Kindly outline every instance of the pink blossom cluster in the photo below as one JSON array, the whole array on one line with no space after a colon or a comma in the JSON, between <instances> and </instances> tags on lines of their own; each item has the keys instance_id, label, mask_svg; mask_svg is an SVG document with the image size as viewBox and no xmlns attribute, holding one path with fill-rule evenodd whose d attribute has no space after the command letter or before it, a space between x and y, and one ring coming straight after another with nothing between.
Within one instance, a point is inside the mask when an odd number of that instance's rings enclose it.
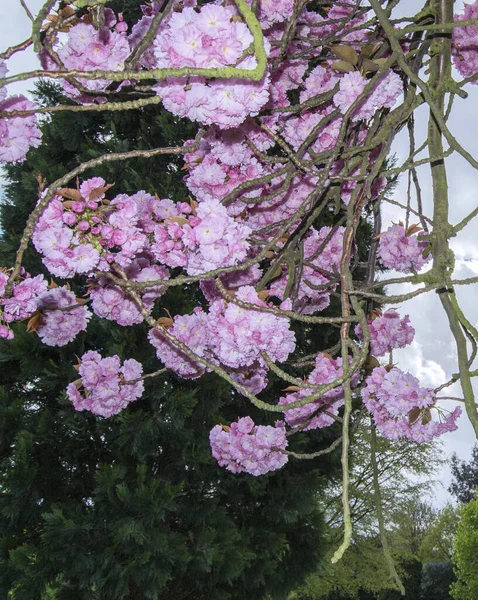
<instances>
[{"instance_id":1,"label":"pink blossom cluster","mask_svg":"<svg viewBox=\"0 0 478 600\"><path fill-rule=\"evenodd\" d=\"M344 395L343 386L340 385L325 393L317 399L297 408L290 409L285 411L285 420L290 427L302 426L307 423L303 430L306 431L329 426L335 422L334 416L338 416L339 409L344 403ZM343 375L342 358L334 359L327 354L319 353L315 360L315 368L308 376L307 383L319 385L332 383ZM306 398L315 392L311 389L304 388L279 398L279 405L286 405ZM351 383L354 387L359 380L356 372L352 377Z\"/></svg>"},{"instance_id":2,"label":"pink blossom cluster","mask_svg":"<svg viewBox=\"0 0 478 600\"><path fill-rule=\"evenodd\" d=\"M97 31L93 25L82 22L70 28L66 42L58 48L58 55L64 66L68 69L73 69L83 71L93 71L97 70L110 71L124 70L124 62L130 53L130 47L125 32L120 30L124 27L110 29L117 22L110 8L106 13L106 25ZM71 83L63 82L63 89L69 97L84 104L91 104L93 100L104 101L104 97L94 95L101 94L111 82L104 79L91 79L77 78L86 92L81 91ZM57 65L50 60L49 67L58 69Z\"/></svg>"},{"instance_id":3,"label":"pink blossom cluster","mask_svg":"<svg viewBox=\"0 0 478 600\"><path fill-rule=\"evenodd\" d=\"M330 294L336 287L340 262L343 250L343 241L344 227L338 227L332 232L331 227L323 227L318 231L312 227L304 242L304 257L309 263L303 267L302 275L299 285L297 298L294 303L294 309L305 314L310 314L314 312L323 310L330 304ZM271 284L271 293L283 299L288 279L285 274ZM283 272L287 273L286 267Z\"/></svg>"},{"instance_id":4,"label":"pink blossom cluster","mask_svg":"<svg viewBox=\"0 0 478 600\"><path fill-rule=\"evenodd\" d=\"M250 70L256 67L258 61L247 52L253 42L253 38L245 23L233 19L238 13L234 6L222 6L208 3L197 10L187 6L180 12L173 12L160 28L153 43L155 58L155 68L184 67L221 68L235 66ZM265 76L261 82L254 82L244 79L208 80L204 77L191 76L180 78L170 78L157 84L156 91L161 97L165 108L174 114L207 124L216 124L224 128L234 127L240 124L249 116L255 116L268 100L269 77Z\"/></svg>"},{"instance_id":5,"label":"pink blossom cluster","mask_svg":"<svg viewBox=\"0 0 478 600\"><path fill-rule=\"evenodd\" d=\"M389 71L379 79L374 88L352 113L352 120L367 120L374 116L376 111L382 108L392 108L398 98L403 92L403 84L400 76L392 71ZM341 79L339 85L339 91L335 94L333 99L334 105L340 108L341 112L345 113L357 98L362 94L365 87L368 82L359 72L351 72L344 75Z\"/></svg>"},{"instance_id":6,"label":"pink blossom cluster","mask_svg":"<svg viewBox=\"0 0 478 600\"><path fill-rule=\"evenodd\" d=\"M318 126L332 111L332 106L327 108L312 112L304 112L298 117L291 117L286 123L283 132L284 139L297 151L302 145L315 126ZM328 120L327 124L323 125L317 133L313 142L310 147L316 153L323 152L332 149L337 141L342 121L341 117L334 117Z\"/></svg>"},{"instance_id":7,"label":"pink blossom cluster","mask_svg":"<svg viewBox=\"0 0 478 600\"><path fill-rule=\"evenodd\" d=\"M288 20L292 15L294 7L294 0L261 0L258 4L258 11L257 15L263 29L267 29L278 23L281 23ZM247 0L250 5L252 0Z\"/></svg>"},{"instance_id":8,"label":"pink blossom cluster","mask_svg":"<svg viewBox=\"0 0 478 600\"><path fill-rule=\"evenodd\" d=\"M183 219L168 218L165 223L157 225L154 230L154 242L151 246L151 251L156 259L171 267L183 266L189 275L194 275L221 267L232 266L245 259L250 245L247 239L252 231L248 226L229 216L226 209L218 200L210 199L199 203L196 209L196 214Z\"/></svg>"},{"instance_id":9,"label":"pink blossom cluster","mask_svg":"<svg viewBox=\"0 0 478 600\"><path fill-rule=\"evenodd\" d=\"M29 148L40 146L41 132L37 125L37 117L34 115L5 117L0 118L0 162L19 162L25 160ZM0 111L20 111L35 109L34 103L22 96L13 96L5 98L5 87L0 88ZM1 69L2 67L0 63L0 77L2 76Z\"/></svg>"},{"instance_id":10,"label":"pink blossom cluster","mask_svg":"<svg viewBox=\"0 0 478 600\"><path fill-rule=\"evenodd\" d=\"M176 316L167 332L200 357L205 358L215 364L220 364L231 372L231 376L251 390L259 391L265 387L267 367L261 353L266 352L271 361L283 362L295 348L295 335L290 329L290 319L267 312L262 312L249 308L244 308L232 302L217 300L211 304L208 314L196 307L192 315ZM188 356L171 341L159 330L150 330L149 338L163 364L184 378L197 378L207 370ZM238 300L253 306L267 307L266 303L260 299L252 286L243 286L237 289L236 296ZM281 305L284 309L291 306L286 302ZM258 371L258 376L254 376L254 371Z\"/></svg>"},{"instance_id":11,"label":"pink blossom cluster","mask_svg":"<svg viewBox=\"0 0 478 600\"><path fill-rule=\"evenodd\" d=\"M262 271L259 266L256 264L247 269L239 271L234 271L220 276L219 278L225 288L231 292L237 292L237 289L243 286L255 286L259 281L262 275ZM222 297L214 279L200 280L200 287L203 294L209 303L222 299Z\"/></svg>"},{"instance_id":12,"label":"pink blossom cluster","mask_svg":"<svg viewBox=\"0 0 478 600\"><path fill-rule=\"evenodd\" d=\"M111 263L115 263L122 268L128 267L131 263L147 246L147 236L138 225L139 209L136 195L130 196L122 193L114 198L103 213L103 223L99 229L97 242L103 251L98 267L103 270L108 270ZM92 226L91 234L96 233Z\"/></svg>"},{"instance_id":13,"label":"pink blossom cluster","mask_svg":"<svg viewBox=\"0 0 478 600\"><path fill-rule=\"evenodd\" d=\"M50 346L63 346L74 339L80 331L85 331L88 322L92 315L86 306L81 306L82 301L76 298L74 293L66 287L55 287L46 291L39 295L38 300L37 309L42 313L41 324L36 330L43 343Z\"/></svg>"},{"instance_id":14,"label":"pink blossom cluster","mask_svg":"<svg viewBox=\"0 0 478 600\"><path fill-rule=\"evenodd\" d=\"M376 357L380 357L393 350L399 348L403 348L413 342L415 331L410 324L409 314L402 318L396 310L389 309L382 314L374 314L373 318L368 320L368 324L370 332L370 354ZM356 335L363 340L363 333L361 325L359 323L355 328Z\"/></svg>"},{"instance_id":15,"label":"pink blossom cluster","mask_svg":"<svg viewBox=\"0 0 478 600\"><path fill-rule=\"evenodd\" d=\"M429 243L420 239L421 235L416 237L407 234L403 225L399 224L390 226L381 236L379 243L378 254L382 264L386 267L400 272L407 273L420 270L432 257L424 257L423 254Z\"/></svg>"},{"instance_id":16,"label":"pink blossom cluster","mask_svg":"<svg viewBox=\"0 0 478 600\"><path fill-rule=\"evenodd\" d=\"M362 392L362 398L367 409L371 412L378 430L384 437L395 440L405 437L410 441L421 442L427 442L437 436L457 429L456 421L461 414L459 406L442 421L432 421L430 410L435 406L436 400L432 389L420 387L419 382L415 377L395 367L388 369L378 366L366 380L366 385Z\"/></svg>"},{"instance_id":17,"label":"pink blossom cluster","mask_svg":"<svg viewBox=\"0 0 478 600\"><path fill-rule=\"evenodd\" d=\"M323 16L312 10L303 9L297 17L296 32L300 39L292 40L287 47L287 55L299 54L310 58L320 57L323 48L314 43L318 38L329 41L336 39L342 42L368 42L368 31L360 26L367 18L367 11L362 9L359 2L348 0L339 3L334 3L331 7L326 9L328 13L327 16ZM286 23L277 23L264 33L271 42L281 40L286 28ZM271 50L271 57L275 58L281 49L276 47Z\"/></svg>"},{"instance_id":18,"label":"pink blossom cluster","mask_svg":"<svg viewBox=\"0 0 478 600\"><path fill-rule=\"evenodd\" d=\"M123 326L128 326L143 322L143 316L137 303L129 297L120 287L115 285L108 279L100 276L90 282L89 293L92 300L92 309L97 316L114 321ZM135 259L125 270L126 278L131 281L143 282L169 279L169 273L166 268L150 263L145 259ZM152 310L155 300L164 294L165 286L154 286L144 291L136 290L142 300L144 307L148 312Z\"/></svg>"},{"instance_id":19,"label":"pink blossom cluster","mask_svg":"<svg viewBox=\"0 0 478 600\"><path fill-rule=\"evenodd\" d=\"M287 446L287 441L284 424L277 421L274 427L256 425L250 417L244 417L229 426L216 425L210 432L210 443L213 457L218 461L219 465L234 473L246 472L257 477L278 469L288 462L288 456L284 451Z\"/></svg>"},{"instance_id":20,"label":"pink blossom cluster","mask_svg":"<svg viewBox=\"0 0 478 600\"><path fill-rule=\"evenodd\" d=\"M102 178L95 177L82 183L77 190L58 190L64 196L77 198L72 200L55 196L38 221L32 236L32 240L37 250L42 254L45 266L55 275L65 278L78 274L90 274L96 268L103 271L109 271L113 263L124 269L132 269L131 264L141 253L148 262L149 271L145 271L137 281L168 278L168 274L163 266L153 265L152 260L171 267L182 267L191 275L226 266L232 266L246 258L250 245L247 239L251 232L250 228L239 220L228 215L227 210L218 200L208 199L196 204L194 211L186 202L176 204L166 199L159 199L140 191L132 197L121 193L110 202L103 198L108 187ZM115 304L120 303L120 296L116 296Z\"/></svg>"},{"instance_id":21,"label":"pink blossom cluster","mask_svg":"<svg viewBox=\"0 0 478 600\"><path fill-rule=\"evenodd\" d=\"M211 198L221 200L239 185L245 182L261 176L269 171L254 155L252 151L238 135L240 130L226 130L222 136L215 128L211 128L208 133L201 141L200 149L187 157L189 174L186 180L186 185L199 201Z\"/></svg>"},{"instance_id":22,"label":"pink blossom cluster","mask_svg":"<svg viewBox=\"0 0 478 600\"><path fill-rule=\"evenodd\" d=\"M227 303L223 300L218 300L211 305L209 312L210 347L212 351L222 364L234 368L247 367L256 363L263 364L261 353L265 352L273 362L284 362L295 349L295 334L290 329L290 320L286 316L282 317L268 312L258 311L252 308L244 308L233 302ZM267 307L266 303L258 297L256 290L251 286L243 286L237 290L236 296L237 300L258 307ZM290 302L284 302L280 308L290 308Z\"/></svg>"},{"instance_id":23,"label":"pink blossom cluster","mask_svg":"<svg viewBox=\"0 0 478 600\"><path fill-rule=\"evenodd\" d=\"M104 358L96 351L88 351L81 358L81 362L78 368L81 379L68 385L66 393L76 410L81 411L85 410L106 418L116 414L125 408L128 404L141 396L144 390L143 381L139 380L142 375L142 365L134 359L125 360L122 366L120 359L117 355Z\"/></svg>"},{"instance_id":24,"label":"pink blossom cluster","mask_svg":"<svg viewBox=\"0 0 478 600\"><path fill-rule=\"evenodd\" d=\"M168 330L169 334L187 346L189 350L201 357L208 357L209 338L208 315L198 307L191 315L176 316L172 325ZM195 361L174 344L158 329L151 329L148 336L151 343L156 349L157 356L165 366L184 378L193 379L200 377L206 372L205 367Z\"/></svg>"},{"instance_id":25,"label":"pink blossom cluster","mask_svg":"<svg viewBox=\"0 0 478 600\"><path fill-rule=\"evenodd\" d=\"M65 204L59 196L55 196L41 216L36 225L31 239L36 249L43 257L44 264L51 273L61 278L69 278L77 274L90 273L99 263L101 246L92 237L94 231L97 235L100 231L101 218L97 216L93 217L99 223L92 224L93 232L90 231L90 214L86 215L79 220L76 214L81 215L87 210L86 203L82 200L71 203L71 208L67 209ZM98 207L98 201L91 201L87 211L96 211ZM85 232L81 231L84 226Z\"/></svg>"},{"instance_id":26,"label":"pink blossom cluster","mask_svg":"<svg viewBox=\"0 0 478 600\"><path fill-rule=\"evenodd\" d=\"M478 73L478 25L466 25L452 28L452 55L455 66L461 75L466 78L474 76ZM469 4L464 4L464 12L460 15L455 15L455 22L466 21L478 18L478 0ZM473 80L473 84L478 84L478 80Z\"/></svg>"},{"instance_id":27,"label":"pink blossom cluster","mask_svg":"<svg viewBox=\"0 0 478 600\"><path fill-rule=\"evenodd\" d=\"M23 280L13 286L13 290L10 298L4 298L5 290L8 278L5 272L0 270L0 338L13 339L13 333L9 327L10 323L31 317L37 308L39 296L47 290L48 284L43 275L39 275L32 277L22 269Z\"/></svg>"},{"instance_id":28,"label":"pink blossom cluster","mask_svg":"<svg viewBox=\"0 0 478 600\"><path fill-rule=\"evenodd\" d=\"M339 82L340 78L337 73L332 70L327 64L319 65L310 71L302 85L302 89L300 93L300 102L302 103L311 98L317 95L326 93L334 89Z\"/></svg>"},{"instance_id":29,"label":"pink blossom cluster","mask_svg":"<svg viewBox=\"0 0 478 600\"><path fill-rule=\"evenodd\" d=\"M302 60L284 60L271 74L271 84L269 90L270 94L268 103L265 108L285 107L290 105L288 92L296 89L303 85L302 79L307 70L307 63ZM270 55L274 54L273 49Z\"/></svg>"},{"instance_id":30,"label":"pink blossom cluster","mask_svg":"<svg viewBox=\"0 0 478 600\"><path fill-rule=\"evenodd\" d=\"M38 221L32 236L35 247L43 256L43 262L50 272L62 278L69 278L77 274L89 274L98 266L101 270L109 270L109 265L114 262L123 267L128 266L137 253L144 249L147 240L146 236L136 225L138 206L135 198L123 194L118 196L111 202L104 200L105 191L108 187L102 178L95 177L83 182L77 190L58 193L68 194L76 200L65 200L58 195L54 197Z\"/></svg>"}]
</instances>

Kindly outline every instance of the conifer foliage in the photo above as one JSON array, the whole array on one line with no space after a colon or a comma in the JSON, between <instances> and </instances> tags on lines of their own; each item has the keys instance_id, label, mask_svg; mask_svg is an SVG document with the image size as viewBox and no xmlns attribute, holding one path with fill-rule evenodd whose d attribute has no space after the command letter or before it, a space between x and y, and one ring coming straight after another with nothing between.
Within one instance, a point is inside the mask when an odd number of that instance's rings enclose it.
<instances>
[{"instance_id":1,"label":"conifer foliage","mask_svg":"<svg viewBox=\"0 0 478 600\"><path fill-rule=\"evenodd\" d=\"M149 373L158 367L153 348L144 343L143 325L127 328L93 317L90 323L88 337L83 333L65 347L47 347L21 323L15 330L15 339L0 343L0 444L0 596L16 600L53 599L135 600L139 598L202 599L283 597L284 590L291 588L314 566L321 549L322 521L315 499L327 475L337 471L336 459L301 462L299 468L262 478L226 473L211 457L208 432L218 422L229 422L248 412L244 402L220 379L212 374L191 383L170 375L144 381L144 396L117 416L106 419L74 410L63 390L74 377L71 358L93 348L102 348L105 354L138 359ZM107 151L124 150L162 138L168 143L191 134L191 126L162 112L144 110L121 114L57 114L43 126L44 142L41 151L31 151L28 164L9 166L5 198L1 208L3 234L0 243L0 262L10 262L21 231L21 223L34 204L38 185L36 173L51 180L75 163ZM134 161L121 169L113 163L99 173L109 181L114 181L118 192L141 188L179 199L185 194L174 158L156 158L153 163ZM187 292L169 291L168 306L185 311L195 305L200 291L192 286ZM44 102L65 102L54 86L41 85L37 97ZM26 269L42 269L33 250L26 256ZM328 445L331 436L316 433L313 448ZM79 295L85 293L84 281L74 279L71 288ZM115 135L105 140L104 131L115 131ZM300 451L310 447L303 440Z\"/></svg>"}]
</instances>

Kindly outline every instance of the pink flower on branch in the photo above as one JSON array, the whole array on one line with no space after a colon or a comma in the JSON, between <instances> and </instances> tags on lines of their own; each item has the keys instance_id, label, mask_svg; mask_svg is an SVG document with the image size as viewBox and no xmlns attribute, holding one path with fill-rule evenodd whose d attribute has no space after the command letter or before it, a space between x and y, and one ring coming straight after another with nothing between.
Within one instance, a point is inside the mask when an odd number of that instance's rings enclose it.
<instances>
[{"instance_id":1,"label":"pink flower on branch","mask_svg":"<svg viewBox=\"0 0 478 600\"><path fill-rule=\"evenodd\" d=\"M72 402L75 409L79 411L87 410L95 414L106 418L115 415L125 408L129 403L139 398L144 390L143 381L136 381L142 377L142 365L134 359L125 360L122 366L120 359L117 355L103 359L100 354L94 351L88 351L82 356L78 369L81 379L67 386L67 396Z\"/></svg>"},{"instance_id":2,"label":"pink flower on branch","mask_svg":"<svg viewBox=\"0 0 478 600\"><path fill-rule=\"evenodd\" d=\"M210 431L210 442L213 457L218 461L219 465L234 473L246 472L252 475L257 476L279 469L288 461L288 455L281 451L286 450L287 442L284 425L281 421L276 422L274 427L255 425L251 417L243 417L229 427L217 425Z\"/></svg>"}]
</instances>

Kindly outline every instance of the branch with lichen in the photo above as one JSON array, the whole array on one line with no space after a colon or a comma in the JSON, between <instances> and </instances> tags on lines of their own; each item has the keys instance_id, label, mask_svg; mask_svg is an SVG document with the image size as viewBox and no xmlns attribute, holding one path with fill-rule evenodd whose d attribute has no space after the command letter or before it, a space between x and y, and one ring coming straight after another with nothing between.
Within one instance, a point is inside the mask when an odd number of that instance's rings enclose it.
<instances>
[{"instance_id":1,"label":"branch with lichen","mask_svg":"<svg viewBox=\"0 0 478 600\"><path fill-rule=\"evenodd\" d=\"M397 573L393 559L391 555L388 543L382 507L382 502L379 481L377 460L376 451L376 431L375 426L371 422L371 458L373 473L373 488L377 519L382 547L389 571L392 579L396 585L402 596L405 596L405 589Z\"/></svg>"}]
</instances>

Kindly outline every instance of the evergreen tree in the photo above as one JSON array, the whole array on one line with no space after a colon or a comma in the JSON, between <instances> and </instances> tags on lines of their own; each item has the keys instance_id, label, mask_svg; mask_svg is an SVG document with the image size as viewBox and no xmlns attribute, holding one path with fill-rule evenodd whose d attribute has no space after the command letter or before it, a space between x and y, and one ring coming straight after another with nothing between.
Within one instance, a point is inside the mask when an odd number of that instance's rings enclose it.
<instances>
[{"instance_id":1,"label":"evergreen tree","mask_svg":"<svg viewBox=\"0 0 478 600\"><path fill-rule=\"evenodd\" d=\"M85 334L63 348L43 347L35 334L26 334L24 323L16 325L14 341L0 344L0 450L0 596L14 600L59 599L136 600L140 598L201 599L283 598L315 566L323 547L323 521L316 500L328 476L339 469L337 453L311 461L295 462L281 471L261 478L226 473L210 456L208 432L215 423L231 421L247 413L264 424L268 417L252 410L222 381L212 374L192 383L170 375L147 380L145 395L121 414L106 420L74 411L63 390L75 378L74 357L89 349L141 360L147 373L158 369L158 361L146 341L144 326L125 328L94 318ZM123 113L58 113L45 123L42 148L31 151L27 164L8 167L6 197L1 212L0 264L11 264L25 219L37 200L37 173L51 182L82 161L107 152L176 144L195 135L192 127L155 108ZM114 193L133 193L141 189L177 200L186 198L178 158L163 156L152 159L105 164L93 173L115 183ZM172 288L163 301L172 313L189 311L199 302L199 291L192 286L185 292ZM332 428L302 437L293 449L304 452L326 447L339 433ZM38 93L47 101L64 102L55 87L43 84ZM25 267L35 273L43 268L33 251L25 257ZM77 294L85 293L84 281L72 282ZM272 382L268 395L276 400L280 392ZM337 332L325 332L333 339Z\"/></svg>"},{"instance_id":2,"label":"evergreen tree","mask_svg":"<svg viewBox=\"0 0 478 600\"><path fill-rule=\"evenodd\" d=\"M420 600L451 600L450 589L451 584L456 580L453 569L453 564L449 561L436 561L424 564L422 569L421 592Z\"/></svg>"},{"instance_id":3,"label":"evergreen tree","mask_svg":"<svg viewBox=\"0 0 478 600\"><path fill-rule=\"evenodd\" d=\"M468 461L460 461L457 456L453 454L451 461L451 469L454 479L448 491L456 497L459 502L466 503L471 502L475 496L475 491L478 486L478 446L475 446L472 451L472 458Z\"/></svg>"}]
</instances>

